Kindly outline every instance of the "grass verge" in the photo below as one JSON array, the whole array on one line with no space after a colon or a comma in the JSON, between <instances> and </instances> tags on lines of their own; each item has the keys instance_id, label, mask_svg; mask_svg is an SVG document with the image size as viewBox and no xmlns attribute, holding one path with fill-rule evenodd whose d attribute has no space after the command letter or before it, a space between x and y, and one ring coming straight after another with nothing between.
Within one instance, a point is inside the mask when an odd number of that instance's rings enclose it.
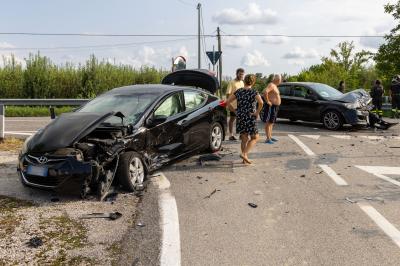
<instances>
[{"instance_id":1,"label":"grass verge","mask_svg":"<svg viewBox=\"0 0 400 266\"><path fill-rule=\"evenodd\" d=\"M15 138L6 138L2 140L0 140L0 151L19 151L21 148L24 142L24 140Z\"/></svg>"},{"instance_id":2,"label":"grass verge","mask_svg":"<svg viewBox=\"0 0 400 266\"><path fill-rule=\"evenodd\" d=\"M6 106L5 111L5 116L8 117L50 117L50 113L49 108L48 106ZM61 114L66 112L70 112L77 107L67 106L62 106L60 107L54 107L57 116Z\"/></svg>"}]
</instances>

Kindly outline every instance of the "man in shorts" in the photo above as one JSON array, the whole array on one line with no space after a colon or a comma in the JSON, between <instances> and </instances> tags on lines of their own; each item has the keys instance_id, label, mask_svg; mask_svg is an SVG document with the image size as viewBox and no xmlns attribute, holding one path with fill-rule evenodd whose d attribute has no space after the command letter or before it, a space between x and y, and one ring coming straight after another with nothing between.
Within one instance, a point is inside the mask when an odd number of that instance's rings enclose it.
<instances>
[{"instance_id":1,"label":"man in shorts","mask_svg":"<svg viewBox=\"0 0 400 266\"><path fill-rule=\"evenodd\" d=\"M227 99L236 92L236 90L244 87L244 83L243 81L245 73L244 69L240 68L239 67L236 71L236 78L230 82L228 84L226 97ZM230 115L228 123L229 129L229 133L230 135L229 140L237 140L233 133L233 128L234 122L236 119L236 113L232 111L230 111ZM231 103L232 107L236 110L237 108L237 104L236 99L235 101Z\"/></svg>"},{"instance_id":2,"label":"man in shorts","mask_svg":"<svg viewBox=\"0 0 400 266\"><path fill-rule=\"evenodd\" d=\"M261 114L261 118L265 125L266 139L265 143L269 144L273 144L278 140L272 137L272 129L277 117L279 108L281 101L280 93L277 86L280 84L282 79L280 74L275 74L271 83L270 82L264 91L263 95L265 103L262 110Z\"/></svg>"}]
</instances>

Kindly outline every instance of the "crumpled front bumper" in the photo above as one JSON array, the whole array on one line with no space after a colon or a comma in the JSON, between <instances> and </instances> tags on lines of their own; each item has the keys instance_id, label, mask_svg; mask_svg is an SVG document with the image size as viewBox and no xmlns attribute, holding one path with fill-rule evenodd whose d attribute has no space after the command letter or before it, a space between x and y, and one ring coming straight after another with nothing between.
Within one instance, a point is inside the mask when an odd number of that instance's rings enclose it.
<instances>
[{"instance_id":1,"label":"crumpled front bumper","mask_svg":"<svg viewBox=\"0 0 400 266\"><path fill-rule=\"evenodd\" d=\"M33 163L32 160L27 159L26 155L21 155L19 159L18 168L18 172L21 178L21 181L26 185L39 188L46 189L56 189L70 183L77 183L82 184L85 178L92 175L92 166L90 162L78 161L74 156L68 156L64 159L60 161L53 163L49 163L43 164ZM45 175L33 175L28 173L28 166L43 168L47 174Z\"/></svg>"},{"instance_id":2,"label":"crumpled front bumper","mask_svg":"<svg viewBox=\"0 0 400 266\"><path fill-rule=\"evenodd\" d=\"M350 109L344 112L343 113L344 119L345 119L347 124L354 125L366 125L368 122L369 111L367 110Z\"/></svg>"}]
</instances>

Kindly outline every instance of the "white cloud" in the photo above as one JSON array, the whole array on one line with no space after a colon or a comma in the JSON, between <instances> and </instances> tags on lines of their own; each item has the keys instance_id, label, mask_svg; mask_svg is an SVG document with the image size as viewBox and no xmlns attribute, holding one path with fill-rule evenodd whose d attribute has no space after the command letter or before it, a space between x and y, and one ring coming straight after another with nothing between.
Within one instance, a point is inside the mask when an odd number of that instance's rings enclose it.
<instances>
[{"instance_id":1,"label":"white cloud","mask_svg":"<svg viewBox=\"0 0 400 266\"><path fill-rule=\"evenodd\" d=\"M305 65L305 61L301 60L290 60L287 62L291 65L299 66L303 66Z\"/></svg>"},{"instance_id":2,"label":"white cloud","mask_svg":"<svg viewBox=\"0 0 400 266\"><path fill-rule=\"evenodd\" d=\"M254 3L250 3L247 8L243 10L231 8L224 9L221 11L216 13L213 17L214 21L220 24L245 25L258 24L274 24L278 21L277 13L270 9L262 9L258 4Z\"/></svg>"},{"instance_id":3,"label":"white cloud","mask_svg":"<svg viewBox=\"0 0 400 266\"><path fill-rule=\"evenodd\" d=\"M307 50L305 50L299 47L295 47L291 52L286 53L283 57L283 58L288 59L309 59L318 58L319 56L318 52L317 51L313 49Z\"/></svg>"},{"instance_id":4,"label":"white cloud","mask_svg":"<svg viewBox=\"0 0 400 266\"><path fill-rule=\"evenodd\" d=\"M253 53L249 52L242 58L242 64L248 66L252 67L261 66L268 66L270 65L268 61L260 51L256 50L254 50Z\"/></svg>"},{"instance_id":5,"label":"white cloud","mask_svg":"<svg viewBox=\"0 0 400 266\"><path fill-rule=\"evenodd\" d=\"M228 36L224 38L224 43L223 41L224 46L231 48L243 48L248 47L252 44L252 40L247 36Z\"/></svg>"},{"instance_id":6,"label":"white cloud","mask_svg":"<svg viewBox=\"0 0 400 266\"><path fill-rule=\"evenodd\" d=\"M7 42L0 42L0 49L6 49L15 48L15 46Z\"/></svg>"},{"instance_id":7,"label":"white cloud","mask_svg":"<svg viewBox=\"0 0 400 266\"><path fill-rule=\"evenodd\" d=\"M378 49L384 42L385 41L384 38L380 37L361 37L360 40L360 44L367 48ZM384 35L390 31L388 30L383 30L378 27L376 28L372 28L367 30L364 35L369 36L375 36Z\"/></svg>"},{"instance_id":8,"label":"white cloud","mask_svg":"<svg viewBox=\"0 0 400 266\"><path fill-rule=\"evenodd\" d=\"M284 36L266 36L262 38L261 42L267 44L271 44L278 45L286 43L289 41L289 38Z\"/></svg>"}]
</instances>

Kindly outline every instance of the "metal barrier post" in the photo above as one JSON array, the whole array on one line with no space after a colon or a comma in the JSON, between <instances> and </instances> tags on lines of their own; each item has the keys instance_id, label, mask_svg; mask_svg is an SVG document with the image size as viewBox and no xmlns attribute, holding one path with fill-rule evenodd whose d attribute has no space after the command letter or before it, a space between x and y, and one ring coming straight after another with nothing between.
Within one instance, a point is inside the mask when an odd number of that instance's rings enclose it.
<instances>
[{"instance_id":1,"label":"metal barrier post","mask_svg":"<svg viewBox=\"0 0 400 266\"><path fill-rule=\"evenodd\" d=\"M4 139L5 123L5 112L4 105L0 104L0 140L3 140Z\"/></svg>"}]
</instances>

